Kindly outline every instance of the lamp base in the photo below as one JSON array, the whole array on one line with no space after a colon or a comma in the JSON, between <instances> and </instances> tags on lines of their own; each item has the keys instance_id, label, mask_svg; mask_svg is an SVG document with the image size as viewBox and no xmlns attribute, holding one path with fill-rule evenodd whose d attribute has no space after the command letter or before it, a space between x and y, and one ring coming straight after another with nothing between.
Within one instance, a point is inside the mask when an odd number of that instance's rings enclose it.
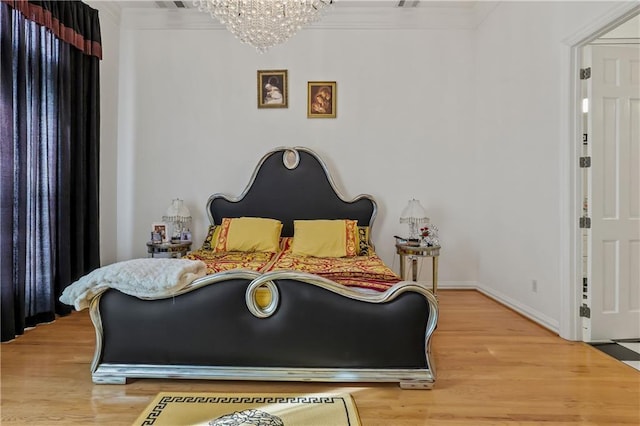
<instances>
[{"instance_id":1,"label":"lamp base","mask_svg":"<svg viewBox=\"0 0 640 426\"><path fill-rule=\"evenodd\" d=\"M418 234L418 224L410 221L409 226L409 232L410 232L408 241L419 241Z\"/></svg>"}]
</instances>

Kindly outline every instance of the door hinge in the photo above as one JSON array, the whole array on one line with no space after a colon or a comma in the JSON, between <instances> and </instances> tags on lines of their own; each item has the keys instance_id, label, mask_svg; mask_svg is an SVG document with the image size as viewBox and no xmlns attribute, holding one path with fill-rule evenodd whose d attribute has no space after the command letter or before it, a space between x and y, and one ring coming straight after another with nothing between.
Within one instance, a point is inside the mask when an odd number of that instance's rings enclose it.
<instances>
[{"instance_id":1,"label":"door hinge","mask_svg":"<svg viewBox=\"0 0 640 426\"><path fill-rule=\"evenodd\" d=\"M585 144L585 146L588 142L588 135L587 133L583 133L583 144Z\"/></svg>"},{"instance_id":2,"label":"door hinge","mask_svg":"<svg viewBox=\"0 0 640 426\"><path fill-rule=\"evenodd\" d=\"M588 279L587 277L583 277L583 287L582 289L583 293L587 293L588 291Z\"/></svg>"},{"instance_id":3,"label":"door hinge","mask_svg":"<svg viewBox=\"0 0 640 426\"><path fill-rule=\"evenodd\" d=\"M590 156L586 156L584 157L580 157L580 162L579 160L580 168L587 168L591 167L591 158Z\"/></svg>"},{"instance_id":4,"label":"door hinge","mask_svg":"<svg viewBox=\"0 0 640 426\"><path fill-rule=\"evenodd\" d=\"M579 312L580 317L589 318L590 318L590 309L586 304L582 304L580 307Z\"/></svg>"},{"instance_id":5,"label":"door hinge","mask_svg":"<svg viewBox=\"0 0 640 426\"><path fill-rule=\"evenodd\" d=\"M580 79L583 80L589 79L591 76L591 69L589 66L588 68L584 68L580 69Z\"/></svg>"},{"instance_id":6,"label":"door hinge","mask_svg":"<svg viewBox=\"0 0 640 426\"><path fill-rule=\"evenodd\" d=\"M580 217L579 223L579 227L582 229L587 229L591 228L591 218L584 216L582 217Z\"/></svg>"}]
</instances>

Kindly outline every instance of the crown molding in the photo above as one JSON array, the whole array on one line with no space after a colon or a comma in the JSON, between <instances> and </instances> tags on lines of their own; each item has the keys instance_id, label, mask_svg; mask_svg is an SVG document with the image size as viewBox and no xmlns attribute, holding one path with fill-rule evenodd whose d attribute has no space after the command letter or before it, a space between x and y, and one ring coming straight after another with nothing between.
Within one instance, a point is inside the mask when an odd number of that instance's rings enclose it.
<instances>
[{"instance_id":1,"label":"crown molding","mask_svg":"<svg viewBox=\"0 0 640 426\"><path fill-rule=\"evenodd\" d=\"M89 0L84 1L91 7L99 11L100 15L100 18L106 17L118 23L121 21L122 7L118 3L111 1Z\"/></svg>"},{"instance_id":2,"label":"crown molding","mask_svg":"<svg viewBox=\"0 0 640 426\"><path fill-rule=\"evenodd\" d=\"M337 7L330 11L316 23L312 24L310 28L326 29L389 30L416 30L439 29L468 29L474 27L475 9L467 8L437 7L411 8L391 8L375 4L370 6L363 7L353 6Z\"/></svg>"},{"instance_id":3,"label":"crown molding","mask_svg":"<svg viewBox=\"0 0 640 426\"><path fill-rule=\"evenodd\" d=\"M335 7L328 11L319 21L306 27L312 29L341 30L416 30L439 29L472 29L477 26L476 7L436 7L392 8L375 4L364 6L349 6ZM178 30L183 29L214 30L226 28L206 12L202 12L195 9L150 9L123 8L121 12L122 27L126 29L139 30Z\"/></svg>"},{"instance_id":4,"label":"crown molding","mask_svg":"<svg viewBox=\"0 0 640 426\"><path fill-rule=\"evenodd\" d=\"M611 9L606 13L600 16L573 34L565 38L563 41L566 45L573 46L584 45L602 36L626 21L632 15L640 13L640 4L636 1L624 1L626 2L615 3Z\"/></svg>"},{"instance_id":5,"label":"crown molding","mask_svg":"<svg viewBox=\"0 0 640 426\"><path fill-rule=\"evenodd\" d=\"M474 6L474 20L473 25L474 29L479 27L485 20L497 7L502 1L479 1Z\"/></svg>"}]
</instances>

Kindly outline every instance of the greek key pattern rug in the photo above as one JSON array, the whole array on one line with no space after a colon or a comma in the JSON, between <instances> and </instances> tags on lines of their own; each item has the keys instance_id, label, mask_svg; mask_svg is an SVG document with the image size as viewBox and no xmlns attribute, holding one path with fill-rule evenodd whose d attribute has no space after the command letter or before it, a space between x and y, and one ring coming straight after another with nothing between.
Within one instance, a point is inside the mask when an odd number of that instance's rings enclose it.
<instances>
[{"instance_id":1,"label":"greek key pattern rug","mask_svg":"<svg viewBox=\"0 0 640 426\"><path fill-rule=\"evenodd\" d=\"M356 407L350 394L245 394L163 392L158 394L137 419L133 425L181 426L183 425L224 426L361 426Z\"/></svg>"}]
</instances>

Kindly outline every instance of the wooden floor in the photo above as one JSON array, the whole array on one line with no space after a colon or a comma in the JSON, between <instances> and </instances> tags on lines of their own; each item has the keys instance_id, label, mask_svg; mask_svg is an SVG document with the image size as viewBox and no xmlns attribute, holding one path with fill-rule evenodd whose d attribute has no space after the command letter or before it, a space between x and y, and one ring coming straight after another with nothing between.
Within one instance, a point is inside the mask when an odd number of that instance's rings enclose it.
<instances>
[{"instance_id":1,"label":"wooden floor","mask_svg":"<svg viewBox=\"0 0 640 426\"><path fill-rule=\"evenodd\" d=\"M477 292L444 290L440 292L440 320L432 344L438 375L434 390L402 390L395 384L343 384L252 382L230 382L183 380L137 380L125 385L92 385L89 368L94 348L94 332L87 311L78 312L49 324L39 326L13 341L1 345L1 425L86 425L91 424L130 425L158 391L242 392L276 392L301 393L339 390L350 392L354 397L363 425L488 425L507 424L640 425L640 372L583 343L566 341Z\"/></svg>"}]
</instances>

